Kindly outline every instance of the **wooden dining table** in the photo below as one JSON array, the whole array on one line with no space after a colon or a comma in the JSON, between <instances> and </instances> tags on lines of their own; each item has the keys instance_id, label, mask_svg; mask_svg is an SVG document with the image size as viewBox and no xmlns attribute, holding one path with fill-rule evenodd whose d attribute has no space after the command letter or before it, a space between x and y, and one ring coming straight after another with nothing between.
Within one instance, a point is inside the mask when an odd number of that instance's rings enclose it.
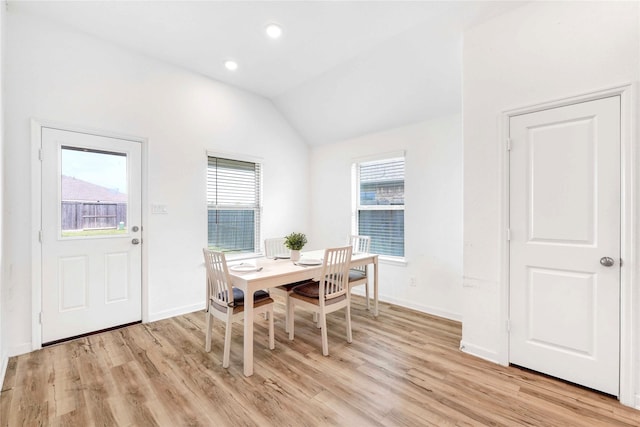
<instances>
[{"instance_id":1,"label":"wooden dining table","mask_svg":"<svg viewBox=\"0 0 640 427\"><path fill-rule=\"evenodd\" d=\"M244 303L244 344L243 353L244 375L250 377L253 373L253 349L254 315L252 295L258 290L276 287L284 284L311 279L318 279L322 270L322 264L314 265L305 265L294 263L289 259L258 258L249 262L262 269L258 271L240 272L229 267L229 271L234 286L243 290L245 294ZM378 255L367 253L352 253L351 267L373 264L373 294L374 298L373 315L378 316ZM310 259L322 259L324 255L324 250L302 252L301 260Z\"/></svg>"}]
</instances>

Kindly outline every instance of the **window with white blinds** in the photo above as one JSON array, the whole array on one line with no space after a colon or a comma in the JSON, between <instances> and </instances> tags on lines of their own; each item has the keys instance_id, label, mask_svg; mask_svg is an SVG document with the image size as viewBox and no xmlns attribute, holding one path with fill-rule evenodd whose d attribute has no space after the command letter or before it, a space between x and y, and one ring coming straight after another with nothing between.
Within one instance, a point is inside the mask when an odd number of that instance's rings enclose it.
<instances>
[{"instance_id":1,"label":"window with white blinds","mask_svg":"<svg viewBox=\"0 0 640 427\"><path fill-rule=\"evenodd\" d=\"M208 237L208 246L213 249L234 253L250 253L259 252L261 199L261 164L249 162L208 156L207 181Z\"/></svg>"},{"instance_id":2,"label":"window with white blinds","mask_svg":"<svg viewBox=\"0 0 640 427\"><path fill-rule=\"evenodd\" d=\"M386 159L359 163L355 164L356 193L355 209L355 234L371 236L371 252L392 257L404 257L404 195L405 161L404 157Z\"/></svg>"}]
</instances>

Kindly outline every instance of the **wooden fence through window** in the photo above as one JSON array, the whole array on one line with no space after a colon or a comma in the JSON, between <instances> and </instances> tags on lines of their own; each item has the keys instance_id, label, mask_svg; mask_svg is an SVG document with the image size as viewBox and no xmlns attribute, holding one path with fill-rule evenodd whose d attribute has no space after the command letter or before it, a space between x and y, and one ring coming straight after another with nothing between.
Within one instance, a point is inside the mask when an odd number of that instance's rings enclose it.
<instances>
[{"instance_id":1,"label":"wooden fence through window","mask_svg":"<svg viewBox=\"0 0 640 427\"><path fill-rule=\"evenodd\" d=\"M62 201L62 230L110 229L117 228L121 222L126 226L126 203L100 202L90 202Z\"/></svg>"}]
</instances>

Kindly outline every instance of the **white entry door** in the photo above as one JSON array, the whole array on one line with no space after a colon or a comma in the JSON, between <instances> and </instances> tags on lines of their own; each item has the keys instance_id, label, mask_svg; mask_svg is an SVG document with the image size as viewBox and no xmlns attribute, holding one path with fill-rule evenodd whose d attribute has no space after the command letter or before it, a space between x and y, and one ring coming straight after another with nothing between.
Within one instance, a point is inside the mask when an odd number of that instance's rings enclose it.
<instances>
[{"instance_id":1,"label":"white entry door","mask_svg":"<svg viewBox=\"0 0 640 427\"><path fill-rule=\"evenodd\" d=\"M616 96L512 117L510 121L510 362L528 368L614 395L619 395L620 295L620 220L621 216L620 185L620 98Z\"/></svg>"},{"instance_id":2,"label":"white entry door","mask_svg":"<svg viewBox=\"0 0 640 427\"><path fill-rule=\"evenodd\" d=\"M141 320L141 143L133 141L43 127L42 132L42 298L42 342L46 343Z\"/></svg>"}]
</instances>

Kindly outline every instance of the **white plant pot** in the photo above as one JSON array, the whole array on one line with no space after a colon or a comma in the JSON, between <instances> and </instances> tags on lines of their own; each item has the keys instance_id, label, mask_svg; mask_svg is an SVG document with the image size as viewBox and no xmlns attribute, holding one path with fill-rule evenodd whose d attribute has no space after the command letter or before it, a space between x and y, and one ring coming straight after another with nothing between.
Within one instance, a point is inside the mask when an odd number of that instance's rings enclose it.
<instances>
[{"instance_id":1,"label":"white plant pot","mask_svg":"<svg viewBox=\"0 0 640 427\"><path fill-rule=\"evenodd\" d=\"M300 251L298 250L291 250L290 255L290 257L291 261L295 262L299 261L300 257Z\"/></svg>"}]
</instances>

